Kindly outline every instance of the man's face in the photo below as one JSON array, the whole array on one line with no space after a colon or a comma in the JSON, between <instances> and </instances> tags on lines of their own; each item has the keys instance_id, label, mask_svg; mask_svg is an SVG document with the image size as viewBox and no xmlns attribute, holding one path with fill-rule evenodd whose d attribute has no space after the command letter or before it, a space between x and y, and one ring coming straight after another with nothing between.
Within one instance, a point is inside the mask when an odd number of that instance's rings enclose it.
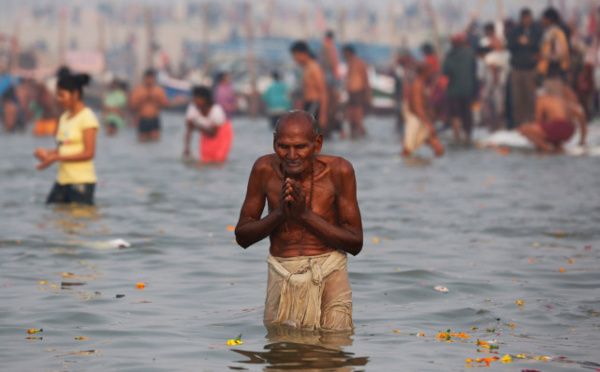
<instances>
[{"instance_id":1,"label":"man's face","mask_svg":"<svg viewBox=\"0 0 600 372\"><path fill-rule=\"evenodd\" d=\"M313 129L309 122L304 119L298 119L290 118L284 123L280 123L278 130L274 135L274 149L281 161L284 172L290 175L299 175L306 171L310 168L315 154L318 154L321 150L323 139L321 135L315 137Z\"/></svg>"},{"instance_id":2,"label":"man's face","mask_svg":"<svg viewBox=\"0 0 600 372\"><path fill-rule=\"evenodd\" d=\"M292 52L292 56L293 58L298 64L303 65L306 63L307 59L308 56L304 53L300 52Z\"/></svg>"},{"instance_id":3,"label":"man's face","mask_svg":"<svg viewBox=\"0 0 600 372\"><path fill-rule=\"evenodd\" d=\"M342 53L345 60L347 61L351 59L352 57L351 53L347 52L348 51L343 51Z\"/></svg>"},{"instance_id":4,"label":"man's face","mask_svg":"<svg viewBox=\"0 0 600 372\"><path fill-rule=\"evenodd\" d=\"M552 24L552 22L548 19L546 17L542 17L541 20L541 25L545 28L547 28L551 26Z\"/></svg>"},{"instance_id":5,"label":"man's face","mask_svg":"<svg viewBox=\"0 0 600 372\"><path fill-rule=\"evenodd\" d=\"M153 75L146 75L144 79L145 84L148 86L150 86L154 85L155 81L155 79Z\"/></svg>"},{"instance_id":6,"label":"man's face","mask_svg":"<svg viewBox=\"0 0 600 372\"><path fill-rule=\"evenodd\" d=\"M521 23L524 27L528 27L532 25L533 21L531 14L524 14L521 18Z\"/></svg>"},{"instance_id":7,"label":"man's face","mask_svg":"<svg viewBox=\"0 0 600 372\"><path fill-rule=\"evenodd\" d=\"M196 107L201 110L206 110L204 109L208 108L208 101L203 97L193 97L193 101Z\"/></svg>"}]
</instances>

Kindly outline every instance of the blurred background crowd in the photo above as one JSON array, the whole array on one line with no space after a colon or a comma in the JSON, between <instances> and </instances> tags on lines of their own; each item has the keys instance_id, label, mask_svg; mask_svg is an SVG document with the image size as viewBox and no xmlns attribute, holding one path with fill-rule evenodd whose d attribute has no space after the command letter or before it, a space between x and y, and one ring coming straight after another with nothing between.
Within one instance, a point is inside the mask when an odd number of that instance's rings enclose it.
<instances>
[{"instance_id":1,"label":"blurred background crowd","mask_svg":"<svg viewBox=\"0 0 600 372\"><path fill-rule=\"evenodd\" d=\"M596 1L537 1L532 4L511 0L347 2L290 2L273 0L253 1L177 1L168 3L149 1L24 1L4 1L0 31L0 68L1 124L5 133L32 133L39 136L54 135L60 110L54 95L60 74L85 73L92 75L92 83L86 94L86 103L98 111L107 133L112 136L121 128L138 125L136 113L131 104L132 88L143 80L145 71L155 71L156 82L166 93L169 109L183 110L190 101L192 88L198 85L212 87L217 102L231 115L265 115L275 119L282 110L303 106L303 78L290 53L290 46L296 40L305 40L312 56L322 69L327 89L327 121L321 125L327 135L360 137L368 132L351 124L350 131L344 131L344 122L353 116L352 105L360 105L373 114L396 116L400 135L404 132L406 103L420 68L427 67L427 111L439 130L454 128L455 141L460 142L462 131L468 144L473 126L485 126L491 131L518 128L535 120L536 90L549 81L570 88L588 121L597 116L599 107L600 68L598 63L599 5ZM357 102L349 91L351 64L343 49L344 45L367 66L366 98Z\"/></svg>"}]
</instances>

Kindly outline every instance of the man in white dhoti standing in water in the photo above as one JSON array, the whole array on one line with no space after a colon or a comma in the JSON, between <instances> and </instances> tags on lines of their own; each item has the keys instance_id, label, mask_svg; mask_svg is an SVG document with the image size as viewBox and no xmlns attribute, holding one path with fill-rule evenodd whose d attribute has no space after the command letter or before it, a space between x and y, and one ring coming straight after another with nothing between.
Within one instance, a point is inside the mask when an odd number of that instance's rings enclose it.
<instances>
[{"instance_id":1,"label":"man in white dhoti standing in water","mask_svg":"<svg viewBox=\"0 0 600 372\"><path fill-rule=\"evenodd\" d=\"M320 155L323 139L319 132L319 126L313 116L303 111L290 111L282 116L276 126L273 144L275 153L260 157L255 163L250 175L246 196L235 232L238 243L245 248L267 237L270 239L270 254L267 260L269 269L264 318L267 323L285 324L299 329L312 330L320 329L338 331L352 330L352 294L347 272L347 253L355 255L361 251L363 243L362 224L356 193L356 180L352 164L340 157ZM268 214L261 218L266 202L268 206Z\"/></svg>"}]
</instances>

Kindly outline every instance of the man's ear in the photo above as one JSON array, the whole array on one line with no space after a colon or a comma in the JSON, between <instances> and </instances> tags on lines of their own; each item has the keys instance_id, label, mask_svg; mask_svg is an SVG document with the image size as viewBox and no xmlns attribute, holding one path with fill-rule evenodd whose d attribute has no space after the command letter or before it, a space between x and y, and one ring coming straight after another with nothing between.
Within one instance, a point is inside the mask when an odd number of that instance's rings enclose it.
<instances>
[{"instance_id":1,"label":"man's ear","mask_svg":"<svg viewBox=\"0 0 600 372\"><path fill-rule=\"evenodd\" d=\"M276 133L273 133L273 149L275 153L276 151L276 144L277 142Z\"/></svg>"},{"instance_id":2,"label":"man's ear","mask_svg":"<svg viewBox=\"0 0 600 372\"><path fill-rule=\"evenodd\" d=\"M316 154L320 153L322 148L323 142L323 136L318 134L315 140L315 154Z\"/></svg>"}]
</instances>

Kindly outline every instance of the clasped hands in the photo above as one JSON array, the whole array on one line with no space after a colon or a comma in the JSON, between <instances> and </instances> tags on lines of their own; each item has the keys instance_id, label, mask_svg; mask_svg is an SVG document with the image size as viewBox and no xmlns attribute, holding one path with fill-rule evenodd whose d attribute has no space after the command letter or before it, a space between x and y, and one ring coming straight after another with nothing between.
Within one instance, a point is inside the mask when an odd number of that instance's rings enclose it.
<instances>
[{"instance_id":1,"label":"clasped hands","mask_svg":"<svg viewBox=\"0 0 600 372\"><path fill-rule=\"evenodd\" d=\"M285 217L295 219L300 218L309 211L306 204L306 194L298 182L287 177L284 181L279 199L280 205Z\"/></svg>"}]
</instances>

